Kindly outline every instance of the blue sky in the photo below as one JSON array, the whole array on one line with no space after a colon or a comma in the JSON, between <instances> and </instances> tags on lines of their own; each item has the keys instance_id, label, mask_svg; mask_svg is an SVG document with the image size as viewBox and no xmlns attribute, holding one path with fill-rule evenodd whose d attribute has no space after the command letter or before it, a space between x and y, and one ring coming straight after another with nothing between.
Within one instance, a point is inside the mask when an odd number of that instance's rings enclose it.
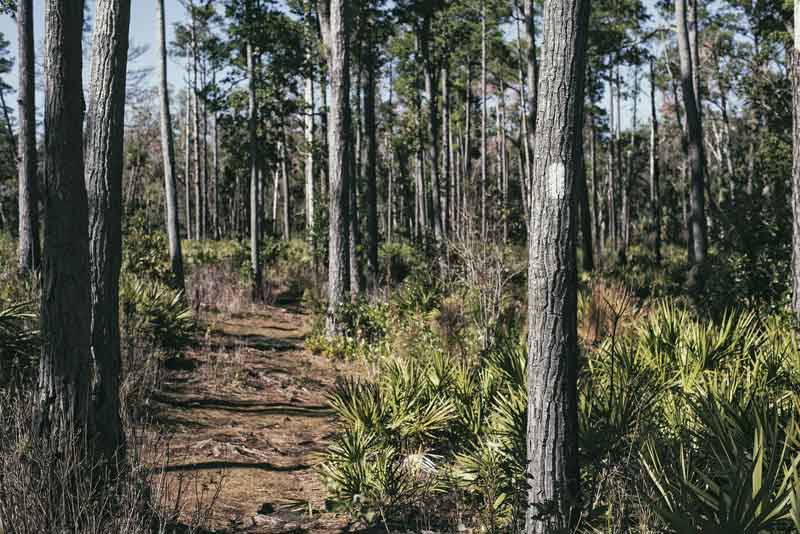
<instances>
[{"instance_id":1,"label":"blue sky","mask_svg":"<svg viewBox=\"0 0 800 534\"><path fill-rule=\"evenodd\" d=\"M149 46L146 54L136 62L134 68L157 67L155 0L132 0L132 10L130 31L132 44ZM175 23L183 20L186 12L177 0L165 0L165 4L167 23L167 40L171 42ZM8 15L0 15L0 31L11 43L10 48L11 56L17 58L17 39L16 22ZM36 50L40 49L44 33L44 0L34 0L35 24L34 30L35 34ZM170 57L168 74L170 86L178 87L182 80L183 70L179 61ZM6 82L16 88L17 82L16 65L14 71L7 77ZM84 60L84 82L88 77L88 60ZM151 75L151 80L155 83L156 70ZM41 101L41 95L37 95L38 105ZM89 4L93 6L93 1L89 0Z\"/></svg>"},{"instance_id":2,"label":"blue sky","mask_svg":"<svg viewBox=\"0 0 800 534\"><path fill-rule=\"evenodd\" d=\"M150 82L155 84L157 72L155 68L157 64L155 6L155 0L132 0L131 41L134 45L147 45L148 51L130 67L136 69L151 67ZM172 40L175 23L184 21L186 17L185 11L178 0L165 0L167 23L167 42ZM8 15L0 15L0 32L11 42L10 51L12 58L17 56L17 34L15 21ZM44 0L34 0L36 49L40 49L44 33L43 12ZM181 88L184 70L179 59L169 57L168 74L169 83L174 88ZM647 81L643 79L639 99L639 123L649 120L649 104L647 100L649 88ZM623 102L623 128L629 124L631 102ZM17 73L16 68L4 80L16 89ZM84 60L84 82L88 83L89 69L89 59ZM654 13L653 4L655 0L645 0L650 13ZM43 95L37 94L37 106L41 106ZM656 23L669 24L669 21L656 21ZM16 113L16 106L11 104L11 109ZM87 0L91 7L95 0Z\"/></svg>"}]
</instances>

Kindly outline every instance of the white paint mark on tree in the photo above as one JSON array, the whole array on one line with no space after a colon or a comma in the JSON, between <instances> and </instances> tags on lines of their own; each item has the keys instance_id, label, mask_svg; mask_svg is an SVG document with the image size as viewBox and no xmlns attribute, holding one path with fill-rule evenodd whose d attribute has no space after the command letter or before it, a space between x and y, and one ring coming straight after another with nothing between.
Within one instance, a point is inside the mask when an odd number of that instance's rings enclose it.
<instances>
[{"instance_id":1,"label":"white paint mark on tree","mask_svg":"<svg viewBox=\"0 0 800 534\"><path fill-rule=\"evenodd\" d=\"M566 172L565 165L559 161L553 163L548 166L546 180L547 178L547 197L553 199L563 199L566 195Z\"/></svg>"},{"instance_id":2,"label":"white paint mark on tree","mask_svg":"<svg viewBox=\"0 0 800 534\"><path fill-rule=\"evenodd\" d=\"M800 0L794 0L794 46L795 50L800 50Z\"/></svg>"}]
</instances>

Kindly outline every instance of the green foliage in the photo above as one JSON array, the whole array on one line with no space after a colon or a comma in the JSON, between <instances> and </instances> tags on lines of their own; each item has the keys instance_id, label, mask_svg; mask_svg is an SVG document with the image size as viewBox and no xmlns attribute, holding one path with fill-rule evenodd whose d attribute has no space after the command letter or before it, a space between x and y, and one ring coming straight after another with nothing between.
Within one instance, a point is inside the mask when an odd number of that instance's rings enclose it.
<instances>
[{"instance_id":1,"label":"green foliage","mask_svg":"<svg viewBox=\"0 0 800 534\"><path fill-rule=\"evenodd\" d=\"M647 443L642 453L644 465L660 497L656 510L665 523L677 534L734 532L748 534L789 529L788 514L795 491L795 480L800 459L796 451L798 432L795 420L788 418L787 411L754 397L730 399L698 396L688 404L699 424L691 430L688 442L673 443L670 447L658 446L651 440Z\"/></svg>"},{"instance_id":2,"label":"green foliage","mask_svg":"<svg viewBox=\"0 0 800 534\"><path fill-rule=\"evenodd\" d=\"M422 268L424 264L424 260L418 248L405 241L382 242L379 249L379 261L382 271L382 276L388 285L393 285L401 282L412 273Z\"/></svg>"},{"instance_id":3,"label":"green foliage","mask_svg":"<svg viewBox=\"0 0 800 534\"><path fill-rule=\"evenodd\" d=\"M399 313L404 316L413 316L420 317L429 314L437 309L442 297L443 287L435 274L421 269L405 280L394 296L393 302Z\"/></svg>"},{"instance_id":4,"label":"green foliage","mask_svg":"<svg viewBox=\"0 0 800 534\"><path fill-rule=\"evenodd\" d=\"M121 277L120 298L123 328L128 337L138 343L148 343L170 354L176 354L191 343L196 327L191 310L186 304L182 292L173 290L164 284L157 281L142 279L130 275Z\"/></svg>"},{"instance_id":5,"label":"green foliage","mask_svg":"<svg viewBox=\"0 0 800 534\"><path fill-rule=\"evenodd\" d=\"M386 338L390 327L392 310L388 304L380 302L370 302L363 299L354 303L347 303L339 308L339 323L342 327L342 333L331 340L324 333L324 316L325 310L318 310L319 319L316 323L313 334L306 341L306 347L316 354L323 354L332 358L351 360L365 359L372 360L383 354L387 353L388 347Z\"/></svg>"},{"instance_id":6,"label":"green foliage","mask_svg":"<svg viewBox=\"0 0 800 534\"><path fill-rule=\"evenodd\" d=\"M39 358L40 340L38 331L32 328L31 324L36 320L36 314L30 311L31 307L25 304L13 304L7 307L0 308L0 389L13 384L22 384L27 383L35 376Z\"/></svg>"},{"instance_id":7,"label":"green foliage","mask_svg":"<svg viewBox=\"0 0 800 534\"><path fill-rule=\"evenodd\" d=\"M581 354L578 386L579 448L583 492L594 497L582 504L581 532L742 532L789 531L793 512L800 521L800 483L796 475L800 440L792 415L800 382L800 358L792 322L777 314L761 319L753 312L726 311L716 320L702 319L677 299L659 299L637 305L629 292L608 289L581 297L583 322L592 319L592 299L603 296L607 324L596 343ZM377 357L378 372L375 381L342 381L329 398L341 424L320 472L330 492L329 506L366 521L408 525L426 521L443 530L457 527L445 513L431 513L420 501L434 502L433 508L466 510L467 521L488 532L516 532L524 521L527 436L527 354L519 328L504 329L485 350L473 345L465 352L451 351L437 328L442 309L452 298L441 286L413 275L400 286L386 307L387 326L376 331L386 344ZM405 469L411 457L429 462L427 469ZM369 314L362 309L352 323L364 325Z\"/></svg>"},{"instance_id":8,"label":"green foliage","mask_svg":"<svg viewBox=\"0 0 800 534\"><path fill-rule=\"evenodd\" d=\"M243 260L240 259L243 254L249 254L249 249L246 249L240 242L232 240L210 241L184 240L182 243L182 249L185 263L192 266L209 265L224 263L229 261L234 262L238 266Z\"/></svg>"},{"instance_id":9,"label":"green foliage","mask_svg":"<svg viewBox=\"0 0 800 534\"><path fill-rule=\"evenodd\" d=\"M123 241L123 252L122 273L134 273L139 277L152 279L167 284L171 279L171 269L169 257L169 248L166 234L160 230L146 229L142 217L135 217L127 226Z\"/></svg>"},{"instance_id":10,"label":"green foliage","mask_svg":"<svg viewBox=\"0 0 800 534\"><path fill-rule=\"evenodd\" d=\"M495 508L485 519L496 525L509 524L519 513L519 488L523 481L526 419L526 396L519 383L525 373L524 352L513 338L478 364L461 361L441 350L440 339L430 333L427 337L418 338L411 351L405 355L394 354L381 360L378 382L342 381L328 399L341 421L341 429L327 454L321 473L331 494L329 502L361 519L395 521L420 520L426 513L423 498L446 499L446 487L459 487L470 502L486 501ZM360 443L360 448L343 444Z\"/></svg>"}]
</instances>

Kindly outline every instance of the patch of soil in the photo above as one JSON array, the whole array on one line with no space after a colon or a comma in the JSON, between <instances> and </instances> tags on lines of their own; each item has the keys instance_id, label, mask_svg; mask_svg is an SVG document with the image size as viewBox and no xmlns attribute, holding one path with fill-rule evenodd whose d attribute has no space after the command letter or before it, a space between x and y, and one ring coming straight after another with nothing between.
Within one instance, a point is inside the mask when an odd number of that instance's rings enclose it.
<instances>
[{"instance_id":1,"label":"patch of soil","mask_svg":"<svg viewBox=\"0 0 800 534\"><path fill-rule=\"evenodd\" d=\"M168 471L172 476L191 478L194 493L212 494L221 480L221 488L209 527L217 532L238 533L342 532L347 526L346 518L323 513L326 492L314 470L334 428L333 414L326 404L326 394L339 377L363 373L356 365L332 361L304 350L303 343L308 331L309 318L302 310L264 305L254 312L226 316L209 314L206 335L185 357L195 365L170 365L160 393L156 398L158 422L171 435Z\"/></svg>"}]
</instances>

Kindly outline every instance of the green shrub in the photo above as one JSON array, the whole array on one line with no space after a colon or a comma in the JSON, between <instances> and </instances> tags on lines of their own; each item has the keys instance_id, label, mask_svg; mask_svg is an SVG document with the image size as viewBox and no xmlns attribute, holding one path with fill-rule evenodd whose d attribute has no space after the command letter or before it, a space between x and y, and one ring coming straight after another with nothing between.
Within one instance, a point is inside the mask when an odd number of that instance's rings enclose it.
<instances>
[{"instance_id":1,"label":"green shrub","mask_svg":"<svg viewBox=\"0 0 800 534\"><path fill-rule=\"evenodd\" d=\"M123 276L121 280L120 303L121 301L123 329L129 339L133 339L138 343L148 343L170 354L176 354L191 343L196 329L191 309L186 305L182 292L176 291L161 283L130 276Z\"/></svg>"},{"instance_id":2,"label":"green shrub","mask_svg":"<svg viewBox=\"0 0 800 534\"><path fill-rule=\"evenodd\" d=\"M760 319L753 312L721 311L717 320L702 319L674 298L638 303L630 293L612 292L606 300L609 325L598 331L597 343L579 356L578 406L581 477L583 493L594 497L581 503L581 532L790 532L793 515L800 524L800 478L797 468L800 439L792 416L800 383L800 353L793 319L778 315ZM321 473L331 494L331 506L368 521L411 525L425 517L445 531L456 528L442 509L465 510L463 521L487 532L517 532L523 525L525 502L525 462L527 447L527 353L519 326L500 330L486 350L476 346L455 356L436 329L438 309L453 299L437 286L415 276L408 278L391 299L388 327L377 330L386 343L374 382L343 382L329 399L341 423ZM404 469L413 458L426 458L427 471ZM355 350L344 337L333 350Z\"/></svg>"},{"instance_id":3,"label":"green shrub","mask_svg":"<svg viewBox=\"0 0 800 534\"><path fill-rule=\"evenodd\" d=\"M354 303L346 303L340 308L339 322L342 326L342 333L334 338L329 340L324 331L324 317L325 311L321 308L317 310L313 333L306 341L306 348L316 354L322 354L332 358L350 361L360 359L373 360L387 353L388 347L387 335L389 331L391 318L391 310L388 304L377 301L373 302L361 300Z\"/></svg>"},{"instance_id":4,"label":"green shrub","mask_svg":"<svg viewBox=\"0 0 800 534\"><path fill-rule=\"evenodd\" d=\"M18 304L0 309L0 389L13 385L19 385L29 383L36 374L38 366L40 346L40 339L38 331L32 327L37 318L36 314L31 312L31 307L26 304Z\"/></svg>"},{"instance_id":5,"label":"green shrub","mask_svg":"<svg viewBox=\"0 0 800 534\"><path fill-rule=\"evenodd\" d=\"M135 218L127 227L123 239L123 259L121 272L126 273L133 273L142 278L147 278L167 284L171 279L171 267L169 255L169 248L166 234L160 230L147 229Z\"/></svg>"},{"instance_id":6,"label":"green shrub","mask_svg":"<svg viewBox=\"0 0 800 534\"><path fill-rule=\"evenodd\" d=\"M379 249L379 263L381 267L381 276L385 281L387 285L395 285L401 282L412 273L421 269L424 265L424 259L420 253L418 248L405 241L393 241L391 242L383 242Z\"/></svg>"}]
</instances>

